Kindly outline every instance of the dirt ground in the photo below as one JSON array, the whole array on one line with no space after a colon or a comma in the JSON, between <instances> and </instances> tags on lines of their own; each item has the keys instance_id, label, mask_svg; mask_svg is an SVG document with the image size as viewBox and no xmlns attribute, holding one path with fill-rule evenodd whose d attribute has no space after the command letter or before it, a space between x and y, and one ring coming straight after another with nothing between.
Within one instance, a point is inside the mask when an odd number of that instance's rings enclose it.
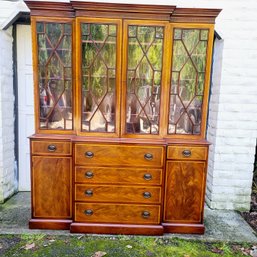
<instances>
[{"instance_id":1,"label":"dirt ground","mask_svg":"<svg viewBox=\"0 0 257 257\"><path fill-rule=\"evenodd\" d=\"M257 234L257 157L256 155L255 169L253 179L252 192L251 203L251 207L249 212L243 212L241 213L244 218L248 223L255 231Z\"/></svg>"},{"instance_id":2,"label":"dirt ground","mask_svg":"<svg viewBox=\"0 0 257 257\"><path fill-rule=\"evenodd\" d=\"M249 212L242 212L242 215L244 218L248 223L255 231L257 234L257 193L253 193L252 196L251 204L251 208Z\"/></svg>"}]
</instances>

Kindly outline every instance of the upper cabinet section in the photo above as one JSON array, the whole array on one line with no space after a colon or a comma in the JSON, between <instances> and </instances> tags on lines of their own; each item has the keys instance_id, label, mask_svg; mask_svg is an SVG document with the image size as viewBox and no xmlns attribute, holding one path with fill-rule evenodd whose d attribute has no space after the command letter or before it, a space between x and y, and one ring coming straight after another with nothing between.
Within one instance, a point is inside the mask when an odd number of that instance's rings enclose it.
<instances>
[{"instance_id":1,"label":"upper cabinet section","mask_svg":"<svg viewBox=\"0 0 257 257\"><path fill-rule=\"evenodd\" d=\"M28 1L27 5L31 9L33 41L33 58L35 91L36 133L51 133L72 134L86 136L144 138L181 138L200 139L205 137L210 77L213 37L214 33L214 21L220 10L206 9L188 9L171 6L119 4L73 1L67 3Z\"/></svg>"}]
</instances>

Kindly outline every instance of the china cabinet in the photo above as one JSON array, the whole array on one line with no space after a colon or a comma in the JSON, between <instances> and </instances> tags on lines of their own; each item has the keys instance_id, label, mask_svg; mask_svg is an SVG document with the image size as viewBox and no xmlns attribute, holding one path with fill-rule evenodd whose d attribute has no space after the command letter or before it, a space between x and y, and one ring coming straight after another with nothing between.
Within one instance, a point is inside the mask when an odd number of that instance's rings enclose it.
<instances>
[{"instance_id":1,"label":"china cabinet","mask_svg":"<svg viewBox=\"0 0 257 257\"><path fill-rule=\"evenodd\" d=\"M33 63L35 98L35 134L30 137L31 153L32 217L29 223L29 228L54 229L68 229L72 232L91 233L151 234L160 235L167 232L188 233L204 233L203 215L209 143L205 139L213 39L214 35L214 22L220 10L214 9L187 9L174 6L102 3L77 1L63 2L27 1L26 2L31 11L31 21L33 45Z\"/></svg>"}]
</instances>

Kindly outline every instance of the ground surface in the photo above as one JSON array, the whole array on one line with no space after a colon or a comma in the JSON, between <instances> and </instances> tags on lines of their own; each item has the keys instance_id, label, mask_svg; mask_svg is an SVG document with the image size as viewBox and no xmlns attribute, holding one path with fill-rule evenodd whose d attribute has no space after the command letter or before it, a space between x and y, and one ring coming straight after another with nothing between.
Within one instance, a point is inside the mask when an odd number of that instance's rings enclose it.
<instances>
[{"instance_id":1,"label":"ground surface","mask_svg":"<svg viewBox=\"0 0 257 257\"><path fill-rule=\"evenodd\" d=\"M244 218L248 223L255 231L257 234L257 161L256 161L255 165L255 169L253 179L252 193L251 202L251 208L249 212L242 212L242 215ZM255 158L257 159L257 157Z\"/></svg>"},{"instance_id":2,"label":"ground surface","mask_svg":"<svg viewBox=\"0 0 257 257\"><path fill-rule=\"evenodd\" d=\"M217 256L230 257L237 257L250 256L257 257L257 244L245 243L210 242L203 241L187 240L175 238L136 236L83 236L79 235L67 236L64 235L60 236L38 234L36 235L28 235L0 235L0 256L10 257L11 256L59 256L64 257L68 256L85 257L100 257L104 256L109 257L191 257L213 257Z\"/></svg>"}]
</instances>

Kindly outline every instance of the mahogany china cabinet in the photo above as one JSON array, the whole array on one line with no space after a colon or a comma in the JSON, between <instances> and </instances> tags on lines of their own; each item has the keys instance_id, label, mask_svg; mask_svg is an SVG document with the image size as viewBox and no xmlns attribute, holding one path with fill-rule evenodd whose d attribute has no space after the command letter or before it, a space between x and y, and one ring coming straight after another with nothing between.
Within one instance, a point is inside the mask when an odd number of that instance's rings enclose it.
<instances>
[{"instance_id":1,"label":"mahogany china cabinet","mask_svg":"<svg viewBox=\"0 0 257 257\"><path fill-rule=\"evenodd\" d=\"M30 137L31 157L32 213L28 227L40 229L67 229L76 233L103 233L160 235L164 233L204 233L203 216L209 143L205 139L215 18L220 13L219 9L196 9L176 8L176 6L99 3L72 1L68 3L30 1L26 2L31 11L31 20L33 47L33 60L35 107L35 134Z\"/></svg>"}]
</instances>

